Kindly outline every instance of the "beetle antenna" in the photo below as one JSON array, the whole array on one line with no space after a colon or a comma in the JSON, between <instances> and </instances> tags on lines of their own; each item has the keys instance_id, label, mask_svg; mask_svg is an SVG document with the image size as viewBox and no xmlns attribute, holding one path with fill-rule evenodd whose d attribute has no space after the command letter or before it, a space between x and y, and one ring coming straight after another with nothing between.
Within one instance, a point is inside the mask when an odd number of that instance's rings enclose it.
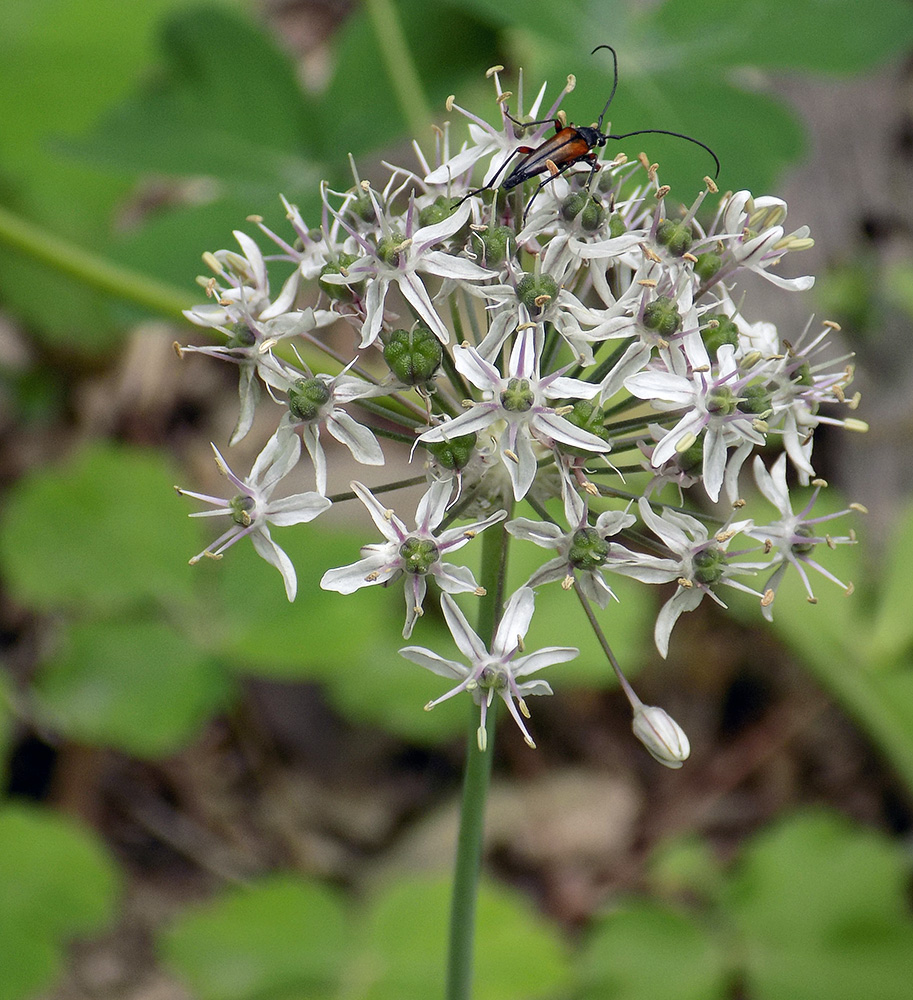
<instances>
[{"instance_id":1,"label":"beetle antenna","mask_svg":"<svg viewBox=\"0 0 913 1000\"><path fill-rule=\"evenodd\" d=\"M603 48L612 52L613 62L614 81L610 96L598 119L597 130L601 132L603 120L614 97L618 86L618 68L617 55L613 47L607 44L601 44L592 50L591 55Z\"/></svg>"},{"instance_id":2,"label":"beetle antenna","mask_svg":"<svg viewBox=\"0 0 913 1000\"><path fill-rule=\"evenodd\" d=\"M721 165L719 159L713 150L707 145L699 140L687 135L673 131L658 129L644 129L616 135L612 134L604 136L608 139L618 140L641 134L660 134L667 135L684 139L702 148L710 154L714 161L716 167L715 178L719 176Z\"/></svg>"}]
</instances>

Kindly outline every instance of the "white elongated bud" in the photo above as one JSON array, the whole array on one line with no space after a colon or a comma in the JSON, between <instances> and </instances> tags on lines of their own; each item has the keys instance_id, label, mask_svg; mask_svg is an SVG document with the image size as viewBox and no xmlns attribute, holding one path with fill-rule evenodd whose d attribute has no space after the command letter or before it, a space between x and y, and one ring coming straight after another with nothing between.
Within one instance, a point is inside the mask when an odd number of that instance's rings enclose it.
<instances>
[{"instance_id":1,"label":"white elongated bud","mask_svg":"<svg viewBox=\"0 0 913 1000\"><path fill-rule=\"evenodd\" d=\"M660 707L642 705L635 709L632 728L635 736L640 740L654 759L672 769L679 769L690 754L690 743L682 728Z\"/></svg>"}]
</instances>

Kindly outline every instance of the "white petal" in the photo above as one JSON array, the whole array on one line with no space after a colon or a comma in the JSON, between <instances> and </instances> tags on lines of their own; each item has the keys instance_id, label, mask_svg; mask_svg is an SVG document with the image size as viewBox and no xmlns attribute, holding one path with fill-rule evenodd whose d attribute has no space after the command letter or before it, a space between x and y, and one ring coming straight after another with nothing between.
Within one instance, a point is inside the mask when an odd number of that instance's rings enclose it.
<instances>
[{"instance_id":1,"label":"white petal","mask_svg":"<svg viewBox=\"0 0 913 1000\"><path fill-rule=\"evenodd\" d=\"M233 234L241 247L245 256L250 263L256 285L261 289L267 287L267 273L262 254L254 240L241 231L235 230Z\"/></svg>"},{"instance_id":2,"label":"white petal","mask_svg":"<svg viewBox=\"0 0 913 1000\"><path fill-rule=\"evenodd\" d=\"M593 434L578 427L564 418L552 413L540 413L533 418L532 425L537 434L542 434L555 441L568 446L601 453L608 452L611 448L610 444Z\"/></svg>"},{"instance_id":3,"label":"white petal","mask_svg":"<svg viewBox=\"0 0 913 1000\"><path fill-rule=\"evenodd\" d=\"M471 210L471 204L467 201L460 205L446 218L438 222L418 229L412 234L413 246L427 247L440 242L455 234L468 221ZM420 258L424 261L429 257L430 253L422 253ZM440 254L444 256L453 256L448 254Z\"/></svg>"},{"instance_id":4,"label":"white petal","mask_svg":"<svg viewBox=\"0 0 913 1000\"><path fill-rule=\"evenodd\" d=\"M419 316L443 344L449 343L450 333L436 312L426 289L420 279L413 273L407 273L398 278L397 282L405 298L415 309Z\"/></svg>"},{"instance_id":5,"label":"white petal","mask_svg":"<svg viewBox=\"0 0 913 1000\"><path fill-rule=\"evenodd\" d=\"M268 519L272 524L283 526L309 522L333 505L330 500L318 493L311 492L292 495L270 503L267 513Z\"/></svg>"},{"instance_id":6,"label":"white petal","mask_svg":"<svg viewBox=\"0 0 913 1000\"><path fill-rule=\"evenodd\" d=\"M294 601L297 590L297 580L293 564L287 555L272 539L267 529L264 527L251 533L252 542L257 553L269 563L277 568L282 575L288 600Z\"/></svg>"},{"instance_id":7,"label":"white petal","mask_svg":"<svg viewBox=\"0 0 913 1000\"><path fill-rule=\"evenodd\" d=\"M398 650L401 656L430 670L434 673L447 678L463 679L468 675L469 671L466 666L456 661L445 659L434 652L422 647L409 646Z\"/></svg>"},{"instance_id":8,"label":"white petal","mask_svg":"<svg viewBox=\"0 0 913 1000\"><path fill-rule=\"evenodd\" d=\"M573 659L579 655L579 649L572 647L547 647L514 660L512 666L512 672L517 677L528 675L553 664L566 662Z\"/></svg>"},{"instance_id":9,"label":"white petal","mask_svg":"<svg viewBox=\"0 0 913 1000\"><path fill-rule=\"evenodd\" d=\"M416 510L416 525L418 530L430 534L443 520L453 489L453 484L451 480L440 480L435 482L420 500Z\"/></svg>"},{"instance_id":10,"label":"white petal","mask_svg":"<svg viewBox=\"0 0 913 1000\"><path fill-rule=\"evenodd\" d=\"M473 592L479 588L471 570L467 567L444 562L440 562L435 565L432 572L441 590L447 593L460 593Z\"/></svg>"},{"instance_id":11,"label":"white petal","mask_svg":"<svg viewBox=\"0 0 913 1000\"><path fill-rule=\"evenodd\" d=\"M499 624L494 642L492 646L492 654L500 656L506 655L515 649L519 640L526 636L534 610L535 596L533 590L527 587L522 587L515 592L508 601L502 618Z\"/></svg>"},{"instance_id":12,"label":"white petal","mask_svg":"<svg viewBox=\"0 0 913 1000\"><path fill-rule=\"evenodd\" d=\"M390 560L381 553L377 553L348 566L327 570L319 582L322 589L349 595L362 587L385 583L397 573L398 569L389 565Z\"/></svg>"},{"instance_id":13,"label":"white petal","mask_svg":"<svg viewBox=\"0 0 913 1000\"><path fill-rule=\"evenodd\" d=\"M383 505L367 488L357 481L352 481L351 487L368 511L376 526L392 545L397 546L402 543L408 534L408 530L405 524L388 508Z\"/></svg>"},{"instance_id":14,"label":"white petal","mask_svg":"<svg viewBox=\"0 0 913 1000\"><path fill-rule=\"evenodd\" d=\"M502 382L501 376L497 368L485 359L473 348L465 348L458 345L453 348L453 356L455 365L458 371L474 385L478 388L494 392L500 389Z\"/></svg>"},{"instance_id":15,"label":"white petal","mask_svg":"<svg viewBox=\"0 0 913 1000\"><path fill-rule=\"evenodd\" d=\"M524 498L534 482L538 469L538 461L530 440L525 428L519 429L519 433L514 433L513 449L510 448L509 439L514 428L510 428L502 435L500 448L502 461L507 469L512 485L515 500L520 500ZM505 451L512 450L517 458L510 458Z\"/></svg>"},{"instance_id":16,"label":"white petal","mask_svg":"<svg viewBox=\"0 0 913 1000\"><path fill-rule=\"evenodd\" d=\"M512 520L505 525L506 530L512 535L519 539L531 541L538 545L548 548L556 548L564 538L565 534L559 526L549 522L536 521L520 517Z\"/></svg>"},{"instance_id":17,"label":"white petal","mask_svg":"<svg viewBox=\"0 0 913 1000\"><path fill-rule=\"evenodd\" d=\"M337 440L348 448L353 457L361 464L376 466L385 465L385 460L381 448L373 433L340 408L336 408L326 418L326 430Z\"/></svg>"},{"instance_id":18,"label":"white petal","mask_svg":"<svg viewBox=\"0 0 913 1000\"><path fill-rule=\"evenodd\" d=\"M666 602L657 617L654 634L655 642L658 650L663 658L667 657L670 637L672 629L682 613L694 610L701 602L704 593L699 587L679 587L675 595Z\"/></svg>"},{"instance_id":19,"label":"white petal","mask_svg":"<svg viewBox=\"0 0 913 1000\"><path fill-rule=\"evenodd\" d=\"M449 440L472 433L477 433L498 419L497 407L481 404L474 407L457 417L438 426L423 432L418 439L420 441L437 442Z\"/></svg>"},{"instance_id":20,"label":"white petal","mask_svg":"<svg viewBox=\"0 0 913 1000\"><path fill-rule=\"evenodd\" d=\"M441 599L441 606L453 639L460 650L472 663L478 663L488 657L488 652L484 644L477 634L471 627L460 609L450 596L445 593Z\"/></svg>"}]
</instances>

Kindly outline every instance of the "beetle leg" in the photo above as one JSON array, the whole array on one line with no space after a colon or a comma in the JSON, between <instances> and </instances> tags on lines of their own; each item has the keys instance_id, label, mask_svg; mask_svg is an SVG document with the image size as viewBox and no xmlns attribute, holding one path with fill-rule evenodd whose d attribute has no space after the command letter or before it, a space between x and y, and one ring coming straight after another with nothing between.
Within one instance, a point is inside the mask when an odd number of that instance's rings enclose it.
<instances>
[{"instance_id":1,"label":"beetle leg","mask_svg":"<svg viewBox=\"0 0 913 1000\"><path fill-rule=\"evenodd\" d=\"M602 164L599 162L597 154L593 151L586 156L581 158L587 160L590 164L590 173L585 186L592 195L590 188L595 174L602 168Z\"/></svg>"},{"instance_id":2,"label":"beetle leg","mask_svg":"<svg viewBox=\"0 0 913 1000\"><path fill-rule=\"evenodd\" d=\"M513 150L497 170L490 180L478 189L473 190L467 193L459 202L457 207L473 196L496 187L496 182L506 168L513 160L515 155L519 153L525 156L534 151L532 147L520 146Z\"/></svg>"},{"instance_id":3,"label":"beetle leg","mask_svg":"<svg viewBox=\"0 0 913 1000\"><path fill-rule=\"evenodd\" d=\"M586 160L590 166L590 173L585 185L588 189L596 172L602 168L595 151L589 153L559 165L550 159L546 161L549 173L548 177L541 182L531 197L524 211L522 222L524 226L533 202L542 189L564 173L581 160Z\"/></svg>"},{"instance_id":4,"label":"beetle leg","mask_svg":"<svg viewBox=\"0 0 913 1000\"><path fill-rule=\"evenodd\" d=\"M539 184L537 188L529 200L524 211L522 219L522 225L525 226L528 215L534 201L541 191L564 173L581 158L576 159L557 166L553 161L547 161L549 164L549 176ZM557 168L552 172L552 166Z\"/></svg>"},{"instance_id":5,"label":"beetle leg","mask_svg":"<svg viewBox=\"0 0 913 1000\"><path fill-rule=\"evenodd\" d=\"M555 127L556 133L566 126L557 118L552 118L525 122L518 119L511 115L505 106L504 111L507 118L517 126L524 129L552 123Z\"/></svg>"}]
</instances>

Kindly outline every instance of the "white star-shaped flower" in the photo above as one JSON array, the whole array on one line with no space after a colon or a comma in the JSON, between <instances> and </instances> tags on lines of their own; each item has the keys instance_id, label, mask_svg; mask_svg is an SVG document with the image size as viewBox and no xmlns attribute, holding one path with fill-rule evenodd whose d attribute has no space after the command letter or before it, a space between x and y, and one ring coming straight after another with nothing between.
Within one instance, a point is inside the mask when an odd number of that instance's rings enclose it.
<instances>
[{"instance_id":1,"label":"white star-shaped flower","mask_svg":"<svg viewBox=\"0 0 913 1000\"><path fill-rule=\"evenodd\" d=\"M362 547L362 560L348 566L327 571L321 580L321 588L347 594L366 586L384 585L405 574L406 619L402 636L409 638L422 608L427 588L427 577L432 576L444 593L474 592L483 594L469 568L444 562L443 556L460 548L484 529L506 517L506 512L502 510L481 521L435 533L445 516L453 488L452 480L434 482L419 504L416 513L416 527L411 532L391 509L386 508L360 483L352 482L352 489L368 510L375 524L387 541Z\"/></svg>"},{"instance_id":2,"label":"white star-shaped flower","mask_svg":"<svg viewBox=\"0 0 913 1000\"><path fill-rule=\"evenodd\" d=\"M481 705L481 718L478 733L479 748L484 751L487 743L486 724L487 711L496 693L503 699L529 747L536 747L520 714L528 717L524 696L552 694L551 687L543 680L519 680L550 665L569 661L579 655L579 649L571 647L549 647L530 654L520 655L534 610L534 591L525 587L518 590L507 603L490 650L472 628L454 601L446 594L442 596L442 609L454 640L468 663L445 658L427 648L410 646L400 650L401 655L441 676L458 679L459 683L444 695L425 706L427 710L465 690L469 690L477 704Z\"/></svg>"}]
</instances>

